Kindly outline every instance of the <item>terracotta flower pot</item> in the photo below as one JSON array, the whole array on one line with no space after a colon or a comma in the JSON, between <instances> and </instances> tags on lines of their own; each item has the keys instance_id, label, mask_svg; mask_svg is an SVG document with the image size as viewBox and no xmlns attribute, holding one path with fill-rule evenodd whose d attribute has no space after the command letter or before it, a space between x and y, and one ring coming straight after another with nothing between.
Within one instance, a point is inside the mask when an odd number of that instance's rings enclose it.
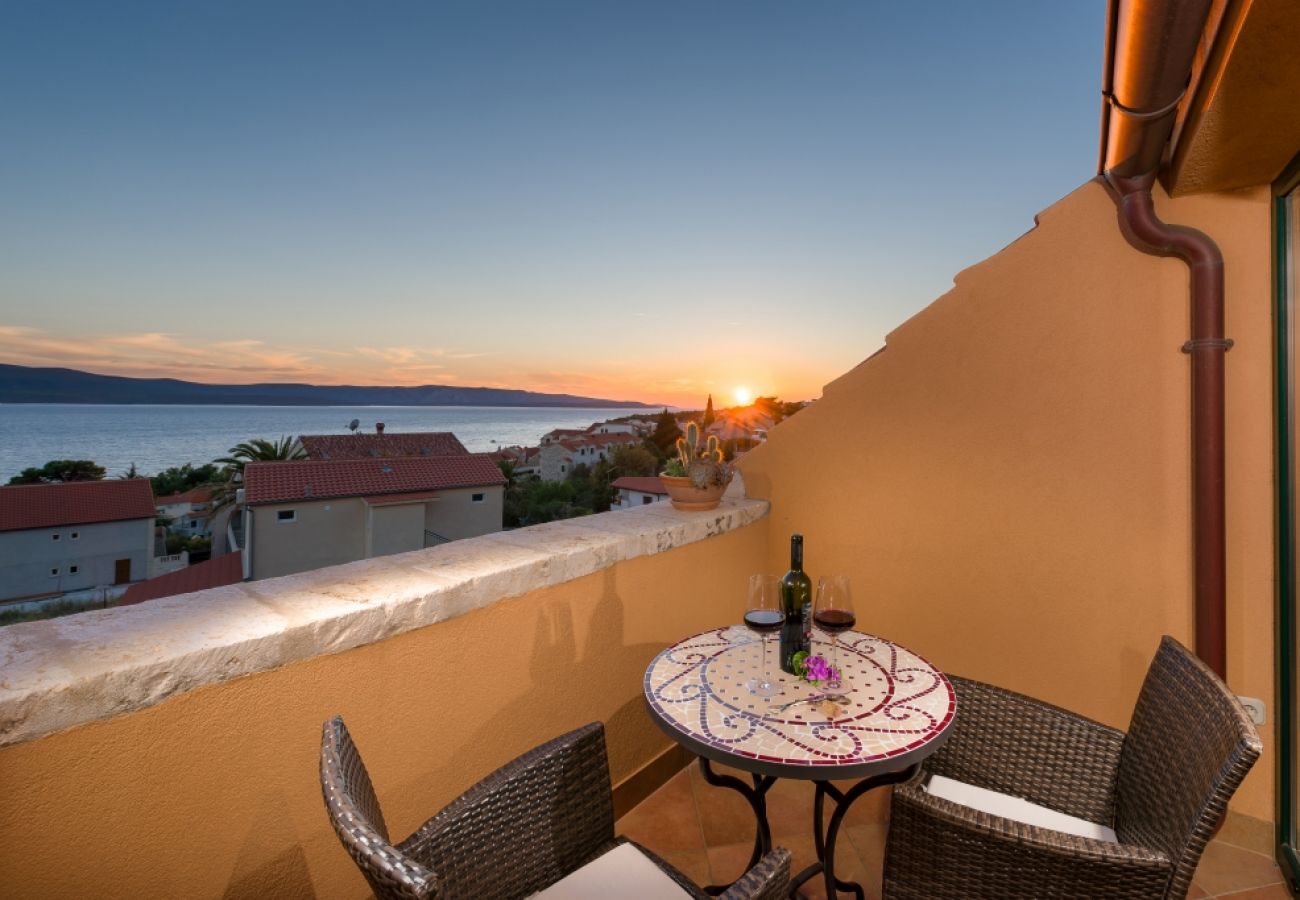
<instances>
[{"instance_id":1,"label":"terracotta flower pot","mask_svg":"<svg viewBox=\"0 0 1300 900\"><path fill-rule=\"evenodd\" d=\"M696 488L688 477L680 477L661 474L660 479L667 490L674 508L686 511L700 511L713 509L719 505L727 485L711 485L704 489Z\"/></svg>"}]
</instances>

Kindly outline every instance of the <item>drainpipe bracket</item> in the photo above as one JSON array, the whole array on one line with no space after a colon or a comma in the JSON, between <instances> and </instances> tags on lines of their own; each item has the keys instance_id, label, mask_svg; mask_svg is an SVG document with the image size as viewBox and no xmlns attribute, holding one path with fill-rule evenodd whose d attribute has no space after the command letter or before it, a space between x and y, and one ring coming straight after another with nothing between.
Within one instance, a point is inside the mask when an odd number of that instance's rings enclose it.
<instances>
[{"instance_id":1,"label":"drainpipe bracket","mask_svg":"<svg viewBox=\"0 0 1300 900\"><path fill-rule=\"evenodd\" d=\"M1206 339L1190 340L1184 343L1181 348L1182 352L1189 354L1197 350L1204 349L1211 349L1227 351L1233 347L1234 343L1232 339L1222 338L1217 339Z\"/></svg>"}]
</instances>

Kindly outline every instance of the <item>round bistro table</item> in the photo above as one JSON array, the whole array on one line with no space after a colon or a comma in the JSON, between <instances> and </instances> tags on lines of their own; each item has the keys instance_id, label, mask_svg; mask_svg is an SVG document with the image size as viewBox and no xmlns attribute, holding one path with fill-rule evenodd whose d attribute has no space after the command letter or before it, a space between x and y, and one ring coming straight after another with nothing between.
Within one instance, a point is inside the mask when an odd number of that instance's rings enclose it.
<instances>
[{"instance_id":1,"label":"round bistro table","mask_svg":"<svg viewBox=\"0 0 1300 900\"><path fill-rule=\"evenodd\" d=\"M920 656L885 639L857 632L844 632L839 639L839 664L847 680L843 701L803 702L778 712L782 704L827 693L778 669L775 635L770 640L771 675L782 690L770 699L751 694L746 683L762 670L762 642L744 626L736 625L696 634L664 650L650 663L644 678L644 695L652 718L667 735L697 756L703 776L712 785L738 790L749 802L758 820L750 868L772 847L764 796L778 777L815 781L813 829L818 861L793 877L792 892L819 872L824 875L827 898L837 897L836 889L851 890L859 900L865 896L862 886L834 877L834 851L840 825L851 804L870 789L911 779L922 761L945 742L955 711L955 695L946 677ZM754 784L712 771L711 761L749 772ZM835 806L828 824L823 827L825 799L829 796ZM855 779L859 782L843 792L831 781ZM814 650L828 656L829 647L818 641ZM709 886L709 893L721 893L727 886Z\"/></svg>"}]
</instances>

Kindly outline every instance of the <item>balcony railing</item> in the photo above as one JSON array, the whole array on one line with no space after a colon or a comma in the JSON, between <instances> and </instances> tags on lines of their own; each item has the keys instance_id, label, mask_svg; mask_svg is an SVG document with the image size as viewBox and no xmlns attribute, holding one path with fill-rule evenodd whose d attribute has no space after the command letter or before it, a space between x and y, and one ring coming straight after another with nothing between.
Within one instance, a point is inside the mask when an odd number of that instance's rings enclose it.
<instances>
[{"instance_id":1,"label":"balcony railing","mask_svg":"<svg viewBox=\"0 0 1300 900\"><path fill-rule=\"evenodd\" d=\"M715 511L685 514L662 504L457 541L429 549L0 630L0 765L8 795L0 819L0 866L15 896L88 892L111 870L114 891L133 896L356 896L366 889L350 859L337 845L320 801L317 758L321 723L342 714L363 750L393 830L410 829L494 767L567 728L598 719L607 725L611 772L623 808L639 799L673 750L641 710L641 678L652 655L683 635L737 619L746 575L764 567L767 504L734 494ZM39 853L23 838L35 820L52 840ZM78 861L54 860L76 846Z\"/></svg>"}]
</instances>

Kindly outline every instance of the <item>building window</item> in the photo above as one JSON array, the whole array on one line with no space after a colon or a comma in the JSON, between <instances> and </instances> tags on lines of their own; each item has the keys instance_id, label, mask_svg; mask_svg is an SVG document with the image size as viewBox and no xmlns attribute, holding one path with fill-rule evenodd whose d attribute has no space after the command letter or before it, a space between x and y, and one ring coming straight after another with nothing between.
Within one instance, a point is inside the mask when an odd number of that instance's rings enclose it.
<instances>
[{"instance_id":1,"label":"building window","mask_svg":"<svg viewBox=\"0 0 1300 900\"><path fill-rule=\"evenodd\" d=\"M647 505L654 502L654 498L650 496L643 495L642 500L643 505Z\"/></svg>"},{"instance_id":2,"label":"building window","mask_svg":"<svg viewBox=\"0 0 1300 900\"><path fill-rule=\"evenodd\" d=\"M57 577L59 574L59 567L52 567L50 570L50 577Z\"/></svg>"},{"instance_id":3,"label":"building window","mask_svg":"<svg viewBox=\"0 0 1300 900\"><path fill-rule=\"evenodd\" d=\"M561 471L562 473L566 472L567 468L566 466L562 464L561 467Z\"/></svg>"},{"instance_id":4,"label":"building window","mask_svg":"<svg viewBox=\"0 0 1300 900\"><path fill-rule=\"evenodd\" d=\"M70 540L79 540L79 531L74 531L70 533Z\"/></svg>"},{"instance_id":5,"label":"building window","mask_svg":"<svg viewBox=\"0 0 1300 900\"><path fill-rule=\"evenodd\" d=\"M471 499L473 503L481 503L485 502L485 493L473 493Z\"/></svg>"},{"instance_id":6,"label":"building window","mask_svg":"<svg viewBox=\"0 0 1300 900\"><path fill-rule=\"evenodd\" d=\"M61 535L58 533L51 534L51 541L58 541L61 539Z\"/></svg>"},{"instance_id":7,"label":"building window","mask_svg":"<svg viewBox=\"0 0 1300 900\"><path fill-rule=\"evenodd\" d=\"M296 522L296 510L281 510L277 512L277 521L283 523L289 523Z\"/></svg>"},{"instance_id":8,"label":"building window","mask_svg":"<svg viewBox=\"0 0 1300 900\"><path fill-rule=\"evenodd\" d=\"M70 565L69 570L69 574L77 574L79 571L79 565Z\"/></svg>"}]
</instances>

